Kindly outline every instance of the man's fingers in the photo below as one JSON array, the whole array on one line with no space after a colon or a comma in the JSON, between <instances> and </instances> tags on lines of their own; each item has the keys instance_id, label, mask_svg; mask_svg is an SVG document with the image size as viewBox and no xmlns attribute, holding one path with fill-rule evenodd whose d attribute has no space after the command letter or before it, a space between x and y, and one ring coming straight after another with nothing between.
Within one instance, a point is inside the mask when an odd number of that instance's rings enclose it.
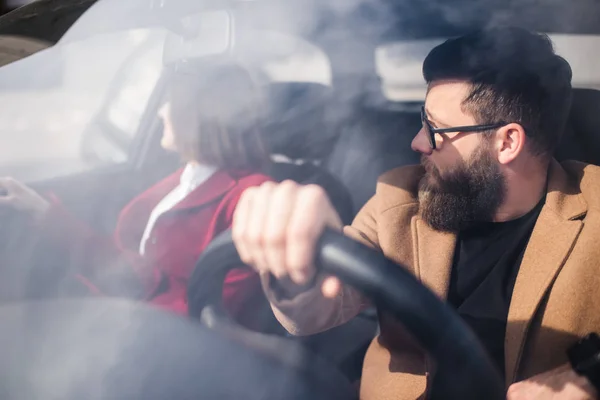
<instances>
[{"instance_id":1,"label":"man's fingers","mask_svg":"<svg viewBox=\"0 0 600 400\"><path fill-rule=\"evenodd\" d=\"M307 284L312 278L315 272L312 268L316 243L323 230L325 222L323 219L323 200L326 196L321 188L317 186L307 186L298 194L297 203L303 207L296 207L291 217L287 232L288 240L286 255L286 262L290 276L294 282L300 285Z\"/></svg>"},{"instance_id":2,"label":"man's fingers","mask_svg":"<svg viewBox=\"0 0 600 400\"><path fill-rule=\"evenodd\" d=\"M287 230L288 222L296 205L295 202L295 197L298 187L296 183L289 181L283 181L273 192L268 206L269 211L266 217L266 222L264 228L264 245L266 261L270 270L276 278L280 279L287 276L286 262Z\"/></svg>"},{"instance_id":3,"label":"man's fingers","mask_svg":"<svg viewBox=\"0 0 600 400\"><path fill-rule=\"evenodd\" d=\"M256 191L252 199L252 203L251 210L248 216L247 223L248 224L245 230L244 240L255 268L261 272L268 272L269 270L264 248L265 247L264 230L266 218L268 214L271 195L275 188L274 182L268 182L261 185Z\"/></svg>"},{"instance_id":4,"label":"man's fingers","mask_svg":"<svg viewBox=\"0 0 600 400\"><path fill-rule=\"evenodd\" d=\"M249 216L251 212L254 197L258 188L252 187L245 190L242 194L233 215L232 228L232 236L235 246L242 261L247 264L251 264L252 262L251 254L246 242L246 233L249 222Z\"/></svg>"},{"instance_id":5,"label":"man's fingers","mask_svg":"<svg viewBox=\"0 0 600 400\"><path fill-rule=\"evenodd\" d=\"M316 243L325 226L340 227L341 223L337 214L331 205L323 189L315 185L303 186L289 181L278 184L268 182L259 187L246 190L239 201L233 220L233 239L240 256L244 262L253 266L257 271L270 273L279 279L289 279L299 285L307 285L315 275L313 260ZM328 293L334 293L339 284L334 281Z\"/></svg>"}]
</instances>

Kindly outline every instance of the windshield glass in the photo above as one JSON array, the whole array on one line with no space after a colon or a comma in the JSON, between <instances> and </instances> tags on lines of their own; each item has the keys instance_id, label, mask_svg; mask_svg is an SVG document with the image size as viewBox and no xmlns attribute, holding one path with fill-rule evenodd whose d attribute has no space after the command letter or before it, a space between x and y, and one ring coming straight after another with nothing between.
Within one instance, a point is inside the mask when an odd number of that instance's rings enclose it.
<instances>
[{"instance_id":1,"label":"windshield glass","mask_svg":"<svg viewBox=\"0 0 600 400\"><path fill-rule=\"evenodd\" d=\"M114 33L101 34L83 41L54 46L0 69L0 78L6 88L0 95L0 106L3 110L0 116L0 134L2 138L0 175L13 175L21 180L48 178L62 173L75 172L93 166L82 159L82 147L85 134L107 124L123 137L122 146L115 146L106 156L122 162L126 157L129 143L135 134L151 93L159 77L162 65L162 46L166 32L160 29L140 29Z\"/></svg>"},{"instance_id":2,"label":"windshield glass","mask_svg":"<svg viewBox=\"0 0 600 400\"><path fill-rule=\"evenodd\" d=\"M379 188L404 193L407 188L387 184L385 172L408 165L425 164L440 142L453 143L455 138L467 136L478 146L473 134L521 124L513 114L492 115L483 123L457 105L441 122L429 118L425 98L431 99L424 77L424 58L439 44L472 31L509 24L548 35L557 54L567 60L572 70L573 97L562 96L565 124L557 124L555 159L599 163L595 119L600 90L600 6L588 0L512 1L480 0L39 0L0 18L0 264L9 265L21 281L0 278L0 300L52 298L63 296L104 295L146 302L184 316L190 313L188 291L198 261L213 240L232 227L237 206L248 188L286 181L321 187L322 202L343 226L381 204L371 200ZM264 332L286 335L273 316L255 270L240 268L227 283L222 297L225 310L251 324L266 314ZM358 356L327 355L354 383L360 379L363 355L378 329L378 317L372 308L356 314L368 321ZM499 181L489 208L504 201L500 174L495 170L460 187L470 194L492 179ZM469 160L463 148L438 162L453 172ZM256 302L231 298L239 282L261 296ZM396 244L379 242L378 232L359 237L385 250ZM468 212L467 197L458 192L455 210ZM415 179L411 184L411 206L422 200ZM415 245L396 259L414 260ZM518 132L526 143L529 129L524 122ZM296 284L290 289L273 285L284 294L296 294ZM444 225L438 230L457 233L456 225ZM262 309L243 314L245 304ZM480 219L490 222L494 209ZM377 224L396 225L391 218ZM417 213L404 221L417 221ZM313 346L321 351L329 346Z\"/></svg>"}]
</instances>

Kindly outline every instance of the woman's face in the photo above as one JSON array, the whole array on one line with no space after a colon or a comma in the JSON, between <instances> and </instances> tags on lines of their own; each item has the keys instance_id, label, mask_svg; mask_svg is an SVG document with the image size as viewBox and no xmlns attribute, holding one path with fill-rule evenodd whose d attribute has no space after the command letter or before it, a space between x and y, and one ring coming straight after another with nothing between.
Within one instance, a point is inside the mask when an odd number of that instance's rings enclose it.
<instances>
[{"instance_id":1,"label":"woman's face","mask_svg":"<svg viewBox=\"0 0 600 400\"><path fill-rule=\"evenodd\" d=\"M163 135L161 141L161 145L165 150L172 151L177 151L174 132L173 128L171 110L171 106L170 102L166 102L158 111L158 115L161 119L163 123Z\"/></svg>"}]
</instances>

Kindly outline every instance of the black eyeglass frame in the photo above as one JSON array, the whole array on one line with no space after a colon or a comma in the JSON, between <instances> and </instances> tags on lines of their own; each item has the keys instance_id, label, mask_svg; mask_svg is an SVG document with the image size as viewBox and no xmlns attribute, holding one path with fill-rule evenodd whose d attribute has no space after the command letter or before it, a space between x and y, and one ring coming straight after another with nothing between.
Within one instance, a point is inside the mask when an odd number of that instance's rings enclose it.
<instances>
[{"instance_id":1,"label":"black eyeglass frame","mask_svg":"<svg viewBox=\"0 0 600 400\"><path fill-rule=\"evenodd\" d=\"M463 126L444 128L434 128L429 121L425 112L425 108L423 105L421 108L421 118L423 125L426 129L428 134L428 138L432 149L435 150L436 148L435 134L452 133L481 133L490 130L499 128L508 124L509 123L504 122L500 122L488 124L475 125Z\"/></svg>"}]
</instances>

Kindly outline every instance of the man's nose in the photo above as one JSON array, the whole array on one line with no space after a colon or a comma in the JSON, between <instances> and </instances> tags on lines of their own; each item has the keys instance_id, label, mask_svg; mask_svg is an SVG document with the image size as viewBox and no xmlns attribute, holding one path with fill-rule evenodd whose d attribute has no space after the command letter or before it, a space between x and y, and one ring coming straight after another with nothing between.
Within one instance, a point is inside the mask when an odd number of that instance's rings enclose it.
<instances>
[{"instance_id":1,"label":"man's nose","mask_svg":"<svg viewBox=\"0 0 600 400\"><path fill-rule=\"evenodd\" d=\"M433 150L431 146L428 138L428 134L425 128L423 126L416 135L412 141L411 146L412 150L420 153L426 155L430 155Z\"/></svg>"}]
</instances>

